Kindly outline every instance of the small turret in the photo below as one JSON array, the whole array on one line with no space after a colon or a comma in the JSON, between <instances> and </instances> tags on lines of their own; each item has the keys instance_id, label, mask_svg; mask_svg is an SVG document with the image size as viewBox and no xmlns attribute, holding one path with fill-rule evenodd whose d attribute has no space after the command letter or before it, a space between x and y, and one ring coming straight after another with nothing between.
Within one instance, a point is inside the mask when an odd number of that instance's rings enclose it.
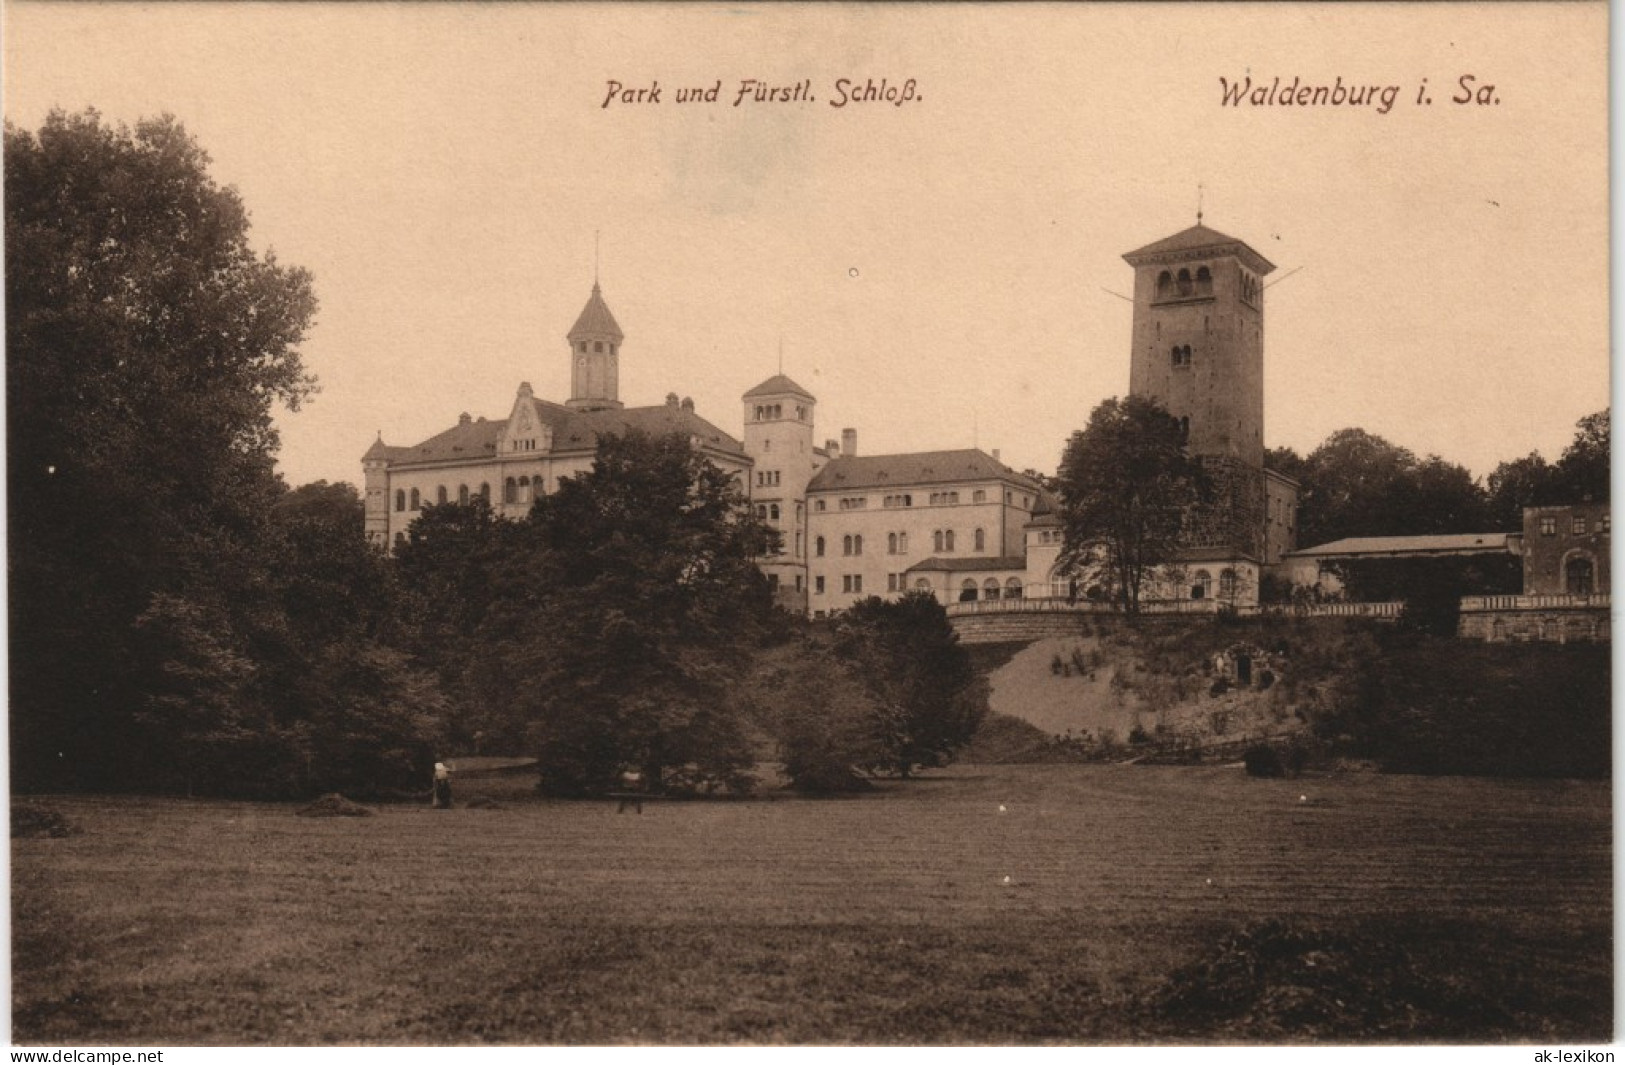
<instances>
[{"instance_id":1,"label":"small turret","mask_svg":"<svg viewBox=\"0 0 1625 1065\"><path fill-rule=\"evenodd\" d=\"M619 409L623 406L618 397L618 348L625 337L603 298L599 284L595 281L589 299L568 334L572 364L572 390L567 406L580 410Z\"/></svg>"}]
</instances>

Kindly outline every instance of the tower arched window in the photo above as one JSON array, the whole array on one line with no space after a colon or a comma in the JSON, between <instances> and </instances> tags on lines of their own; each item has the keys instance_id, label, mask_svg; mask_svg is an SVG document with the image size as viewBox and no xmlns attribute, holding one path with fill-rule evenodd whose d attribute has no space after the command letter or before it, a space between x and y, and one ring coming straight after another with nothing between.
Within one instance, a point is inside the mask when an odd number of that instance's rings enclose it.
<instances>
[{"instance_id":1,"label":"tower arched window","mask_svg":"<svg viewBox=\"0 0 1625 1065\"><path fill-rule=\"evenodd\" d=\"M395 508L398 513L406 510L406 495L405 491L401 489L397 489L395 495Z\"/></svg>"},{"instance_id":2,"label":"tower arched window","mask_svg":"<svg viewBox=\"0 0 1625 1065\"><path fill-rule=\"evenodd\" d=\"M972 602L977 600L978 596L978 587L974 579L966 579L962 582L959 597L960 602Z\"/></svg>"},{"instance_id":3,"label":"tower arched window","mask_svg":"<svg viewBox=\"0 0 1625 1065\"><path fill-rule=\"evenodd\" d=\"M533 488L531 480L528 476L521 476L519 479L519 501L522 503L532 502L534 498L533 493Z\"/></svg>"},{"instance_id":4,"label":"tower arched window","mask_svg":"<svg viewBox=\"0 0 1625 1065\"><path fill-rule=\"evenodd\" d=\"M421 509L420 493L417 488L413 488L410 493L410 509L414 511Z\"/></svg>"},{"instance_id":5,"label":"tower arched window","mask_svg":"<svg viewBox=\"0 0 1625 1065\"><path fill-rule=\"evenodd\" d=\"M826 542L824 536L820 536L815 539L815 557L824 557L826 552Z\"/></svg>"},{"instance_id":6,"label":"tower arched window","mask_svg":"<svg viewBox=\"0 0 1625 1065\"><path fill-rule=\"evenodd\" d=\"M769 507L769 519L776 521L780 519L780 508L778 504L771 504Z\"/></svg>"},{"instance_id":7,"label":"tower arched window","mask_svg":"<svg viewBox=\"0 0 1625 1065\"><path fill-rule=\"evenodd\" d=\"M1212 295L1212 274L1207 266L1198 267L1195 277L1197 295Z\"/></svg>"},{"instance_id":8,"label":"tower arched window","mask_svg":"<svg viewBox=\"0 0 1625 1065\"><path fill-rule=\"evenodd\" d=\"M437 503L444 506L448 501L448 492L446 486L441 485L437 487Z\"/></svg>"},{"instance_id":9,"label":"tower arched window","mask_svg":"<svg viewBox=\"0 0 1625 1065\"><path fill-rule=\"evenodd\" d=\"M767 509L766 504L756 504L756 517L761 520L766 520L767 516Z\"/></svg>"},{"instance_id":10,"label":"tower arched window","mask_svg":"<svg viewBox=\"0 0 1625 1065\"><path fill-rule=\"evenodd\" d=\"M992 601L1000 599L1000 584L997 578L990 577L985 580L983 587L983 594L985 599Z\"/></svg>"},{"instance_id":11,"label":"tower arched window","mask_svg":"<svg viewBox=\"0 0 1625 1065\"><path fill-rule=\"evenodd\" d=\"M504 484L503 504L516 504L519 500L517 483L516 479L512 477L507 477Z\"/></svg>"},{"instance_id":12,"label":"tower arched window","mask_svg":"<svg viewBox=\"0 0 1625 1065\"><path fill-rule=\"evenodd\" d=\"M985 532L981 527L974 530L973 538L974 542L974 551L982 553L985 549Z\"/></svg>"},{"instance_id":13,"label":"tower arched window","mask_svg":"<svg viewBox=\"0 0 1625 1065\"><path fill-rule=\"evenodd\" d=\"M602 341L594 341L594 353L602 353L604 349Z\"/></svg>"},{"instance_id":14,"label":"tower arched window","mask_svg":"<svg viewBox=\"0 0 1625 1065\"><path fill-rule=\"evenodd\" d=\"M587 347L587 343L584 339L579 342L579 350L584 353L588 350Z\"/></svg>"},{"instance_id":15,"label":"tower arched window","mask_svg":"<svg viewBox=\"0 0 1625 1065\"><path fill-rule=\"evenodd\" d=\"M479 490L479 494L482 499L489 502L491 495L490 483L482 483Z\"/></svg>"},{"instance_id":16,"label":"tower arched window","mask_svg":"<svg viewBox=\"0 0 1625 1065\"><path fill-rule=\"evenodd\" d=\"M888 533L887 540L887 548L888 554L894 555L898 553L898 533Z\"/></svg>"},{"instance_id":17,"label":"tower arched window","mask_svg":"<svg viewBox=\"0 0 1625 1065\"><path fill-rule=\"evenodd\" d=\"M1219 580L1219 594L1222 599L1230 600L1236 597L1238 589L1238 576L1235 570L1230 568L1225 568L1221 572Z\"/></svg>"},{"instance_id":18,"label":"tower arched window","mask_svg":"<svg viewBox=\"0 0 1625 1065\"><path fill-rule=\"evenodd\" d=\"M860 557L863 553L863 539L862 535L855 535L853 538L853 554Z\"/></svg>"},{"instance_id":19,"label":"tower arched window","mask_svg":"<svg viewBox=\"0 0 1625 1065\"><path fill-rule=\"evenodd\" d=\"M944 549L943 546L943 534L941 530L935 530L933 533L933 551L936 553L942 553Z\"/></svg>"},{"instance_id":20,"label":"tower arched window","mask_svg":"<svg viewBox=\"0 0 1625 1065\"><path fill-rule=\"evenodd\" d=\"M1182 297L1190 296L1193 291L1193 281L1189 270L1181 268L1177 276L1176 282L1178 294Z\"/></svg>"},{"instance_id":21,"label":"tower arched window","mask_svg":"<svg viewBox=\"0 0 1625 1065\"><path fill-rule=\"evenodd\" d=\"M944 550L950 553L955 550L955 534L953 530L946 530L944 534Z\"/></svg>"},{"instance_id":22,"label":"tower arched window","mask_svg":"<svg viewBox=\"0 0 1625 1065\"><path fill-rule=\"evenodd\" d=\"M906 531L898 534L899 542L898 544L899 548L898 553L903 554L908 554L908 535Z\"/></svg>"},{"instance_id":23,"label":"tower arched window","mask_svg":"<svg viewBox=\"0 0 1625 1065\"><path fill-rule=\"evenodd\" d=\"M1156 294L1158 299L1165 299L1170 297L1173 292L1173 279L1170 271L1164 270L1159 274L1156 285Z\"/></svg>"}]
</instances>

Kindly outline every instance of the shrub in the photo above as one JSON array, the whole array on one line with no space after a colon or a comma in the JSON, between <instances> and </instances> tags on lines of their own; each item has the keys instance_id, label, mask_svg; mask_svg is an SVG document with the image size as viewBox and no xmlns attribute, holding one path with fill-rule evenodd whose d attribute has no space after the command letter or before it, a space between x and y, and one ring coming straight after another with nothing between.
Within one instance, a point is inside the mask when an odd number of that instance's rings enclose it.
<instances>
[{"instance_id":1,"label":"shrub","mask_svg":"<svg viewBox=\"0 0 1625 1065\"><path fill-rule=\"evenodd\" d=\"M1243 758L1246 773L1250 776L1264 778L1279 778L1286 775L1279 752L1269 745L1260 744L1248 748L1244 753Z\"/></svg>"},{"instance_id":2,"label":"shrub","mask_svg":"<svg viewBox=\"0 0 1625 1065\"><path fill-rule=\"evenodd\" d=\"M41 804L30 802L18 802L13 804L11 811L11 837L15 839L26 838L61 838L78 833L80 828L55 809Z\"/></svg>"}]
</instances>

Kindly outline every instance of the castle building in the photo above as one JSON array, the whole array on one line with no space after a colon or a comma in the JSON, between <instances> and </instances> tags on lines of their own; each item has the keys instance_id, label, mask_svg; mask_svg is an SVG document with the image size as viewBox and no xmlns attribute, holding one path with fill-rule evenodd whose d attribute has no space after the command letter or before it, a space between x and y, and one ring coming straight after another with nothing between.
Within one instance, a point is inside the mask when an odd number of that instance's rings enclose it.
<instances>
[{"instance_id":1,"label":"castle building","mask_svg":"<svg viewBox=\"0 0 1625 1065\"><path fill-rule=\"evenodd\" d=\"M868 596L896 597L910 591L930 591L945 603L1080 596L1080 577L1056 571L1063 538L1055 503L1038 484L978 448L859 456L855 429L816 445L816 396L780 372L742 394L743 439L736 439L700 416L674 393L659 406L625 407L619 396L622 331L596 284L567 338L572 394L563 404L542 400L523 382L505 419L462 416L455 425L413 446L389 446L380 437L363 456L367 536L386 549L401 543L424 507L484 496L501 516L518 519L565 478L591 469L600 436L635 430L685 434L716 466L737 476L757 515L779 533L777 551L758 561L783 606L816 617L835 614ZM1214 502L1192 513L1182 557L1147 598L1219 598L1240 604L1257 602L1260 575L1295 545L1296 484L1263 466L1263 278L1275 267L1245 243L1202 226L1198 225L1124 256L1136 270L1130 391L1155 399L1181 421L1189 444L1219 487Z\"/></svg>"},{"instance_id":2,"label":"castle building","mask_svg":"<svg viewBox=\"0 0 1625 1065\"><path fill-rule=\"evenodd\" d=\"M1123 256L1135 270L1130 392L1153 399L1180 421L1190 453L1200 461L1215 488L1212 502L1189 513L1178 567L1183 578L1163 581L1153 594L1158 598L1180 598L1180 585L1191 599L1214 595L1236 603L1256 603L1263 569L1276 566L1296 544L1297 485L1287 477L1265 468L1263 433L1264 278L1276 267L1247 244L1203 225L1199 224Z\"/></svg>"},{"instance_id":3,"label":"castle building","mask_svg":"<svg viewBox=\"0 0 1625 1065\"><path fill-rule=\"evenodd\" d=\"M466 503L475 495L483 496L501 517L525 517L537 497L555 491L561 480L591 469L600 436L638 430L654 435L682 433L712 462L747 483L753 463L744 444L695 413L693 403L670 394L663 405L627 408L619 398L619 355L624 336L595 282L589 299L567 335L572 371L572 394L563 404L537 398L528 382L520 384L507 418L496 421L463 413L455 425L413 446L388 446L380 436L363 456L365 527L369 541L389 549L405 540L408 528L426 506L451 502Z\"/></svg>"}]
</instances>

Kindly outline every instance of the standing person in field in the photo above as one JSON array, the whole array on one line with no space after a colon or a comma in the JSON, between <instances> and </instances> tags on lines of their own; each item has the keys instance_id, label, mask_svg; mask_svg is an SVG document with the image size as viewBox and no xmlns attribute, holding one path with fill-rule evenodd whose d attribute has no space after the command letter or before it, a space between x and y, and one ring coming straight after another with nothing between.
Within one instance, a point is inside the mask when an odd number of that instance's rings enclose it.
<instances>
[{"instance_id":1,"label":"standing person in field","mask_svg":"<svg viewBox=\"0 0 1625 1065\"><path fill-rule=\"evenodd\" d=\"M432 807L438 809L449 809L452 805L450 773L449 769L443 762L436 762L434 769L433 793Z\"/></svg>"}]
</instances>

